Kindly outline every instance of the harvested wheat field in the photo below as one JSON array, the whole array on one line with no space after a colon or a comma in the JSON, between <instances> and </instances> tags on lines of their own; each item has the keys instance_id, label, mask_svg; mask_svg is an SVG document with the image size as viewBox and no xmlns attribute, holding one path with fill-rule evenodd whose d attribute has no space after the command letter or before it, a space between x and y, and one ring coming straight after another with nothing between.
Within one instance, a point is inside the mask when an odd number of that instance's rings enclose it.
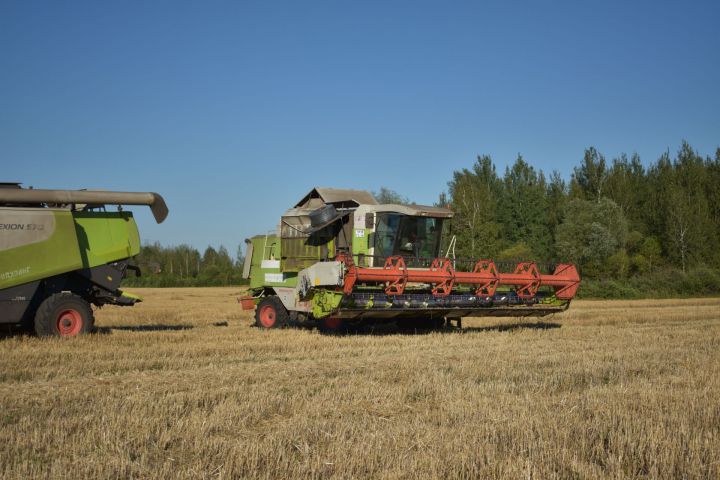
<instances>
[{"instance_id":1,"label":"harvested wheat field","mask_svg":"<svg viewBox=\"0 0 720 480\"><path fill-rule=\"evenodd\" d=\"M467 319L463 330L428 334L374 333L328 336L312 331L292 329L264 331L251 327L251 314L241 311L235 300L239 288L138 290L147 300L135 308L108 307L96 312L99 334L69 340L6 336L0 339L0 478L81 477L110 478L300 478L411 478L480 477L533 478L662 477L719 478L720 472L720 299L641 301L576 301L567 313L541 320Z\"/></svg>"}]
</instances>

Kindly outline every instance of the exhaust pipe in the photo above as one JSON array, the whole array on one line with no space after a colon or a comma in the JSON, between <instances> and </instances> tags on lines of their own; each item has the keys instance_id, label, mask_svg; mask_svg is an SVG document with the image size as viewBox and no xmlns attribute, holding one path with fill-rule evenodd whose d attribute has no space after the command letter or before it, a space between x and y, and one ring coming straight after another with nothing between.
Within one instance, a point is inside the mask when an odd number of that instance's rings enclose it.
<instances>
[{"instance_id":1,"label":"exhaust pipe","mask_svg":"<svg viewBox=\"0 0 720 480\"><path fill-rule=\"evenodd\" d=\"M123 192L80 190L56 190L0 188L0 204L32 204L36 203L57 204L124 205L145 205L149 206L157 223L162 223L168 215L168 209L162 196L153 192Z\"/></svg>"}]
</instances>

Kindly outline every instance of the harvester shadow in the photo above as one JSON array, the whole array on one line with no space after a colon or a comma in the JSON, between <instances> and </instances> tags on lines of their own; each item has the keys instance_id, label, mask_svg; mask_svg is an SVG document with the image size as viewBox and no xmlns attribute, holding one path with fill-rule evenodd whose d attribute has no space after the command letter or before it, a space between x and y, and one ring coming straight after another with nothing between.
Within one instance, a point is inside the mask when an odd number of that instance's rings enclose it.
<instances>
[{"instance_id":1,"label":"harvester shadow","mask_svg":"<svg viewBox=\"0 0 720 480\"><path fill-rule=\"evenodd\" d=\"M92 334L101 335L107 335L111 334L113 330L140 332L167 331L180 331L193 329L193 325L140 325L136 326L124 326L102 327L95 327ZM6 327L0 329L0 341L11 338L26 337L35 337L35 335L31 330L15 327L14 328ZM225 326L223 325L215 325L218 326Z\"/></svg>"},{"instance_id":2,"label":"harvester shadow","mask_svg":"<svg viewBox=\"0 0 720 480\"><path fill-rule=\"evenodd\" d=\"M7 326L3 326L0 330L0 340L3 340L11 338L22 337L28 337L33 336L29 330L16 327Z\"/></svg>"},{"instance_id":3,"label":"harvester shadow","mask_svg":"<svg viewBox=\"0 0 720 480\"><path fill-rule=\"evenodd\" d=\"M321 332L322 334L331 335L364 336L417 335L425 335L433 333L446 334L463 334L479 332L506 332L518 330L544 330L561 328L561 324L553 322L537 322L529 323L515 322L517 323L492 325L481 327L446 327L438 329L424 329L400 328L393 324L369 326L350 328L341 332Z\"/></svg>"},{"instance_id":4,"label":"harvester shadow","mask_svg":"<svg viewBox=\"0 0 720 480\"><path fill-rule=\"evenodd\" d=\"M458 329L461 333L498 331L499 332L527 329L541 330L561 328L561 324L552 322L535 322L533 323L518 323L494 325L482 327L463 327L462 329Z\"/></svg>"},{"instance_id":5,"label":"harvester shadow","mask_svg":"<svg viewBox=\"0 0 720 480\"><path fill-rule=\"evenodd\" d=\"M137 332L171 331L176 331L189 330L195 328L191 325L166 325L157 324L153 325L122 326L102 327L96 328L96 333L103 334L110 334L114 330Z\"/></svg>"}]
</instances>

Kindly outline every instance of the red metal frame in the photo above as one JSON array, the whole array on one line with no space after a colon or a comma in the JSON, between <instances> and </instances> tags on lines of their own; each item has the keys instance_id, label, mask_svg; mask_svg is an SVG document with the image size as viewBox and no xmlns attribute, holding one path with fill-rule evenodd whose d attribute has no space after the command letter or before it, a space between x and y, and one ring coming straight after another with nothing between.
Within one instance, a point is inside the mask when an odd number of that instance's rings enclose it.
<instances>
[{"instance_id":1,"label":"red metal frame","mask_svg":"<svg viewBox=\"0 0 720 480\"><path fill-rule=\"evenodd\" d=\"M431 272L435 273L440 277L440 281L436 283L432 291L433 295L438 296L447 296L451 292L455 282L455 274L454 269L450 260L446 258L437 258L433 260L430 268Z\"/></svg>"},{"instance_id":2,"label":"red metal frame","mask_svg":"<svg viewBox=\"0 0 720 480\"><path fill-rule=\"evenodd\" d=\"M386 294L391 295L398 295L403 294L405 286L408 280L408 270L402 256L393 256L388 258L387 257L383 270L383 274L387 276ZM362 279L360 271L358 273L358 277Z\"/></svg>"},{"instance_id":3,"label":"red metal frame","mask_svg":"<svg viewBox=\"0 0 720 480\"><path fill-rule=\"evenodd\" d=\"M498 271L493 261L491 260L479 260L474 267L473 272L476 276L485 278L486 282L478 284L476 291L476 295L490 297L494 295L499 282Z\"/></svg>"},{"instance_id":4,"label":"red metal frame","mask_svg":"<svg viewBox=\"0 0 720 480\"><path fill-rule=\"evenodd\" d=\"M356 282L384 283L386 295L402 295L408 283L427 283L433 285L432 292L434 296L443 297L449 295L456 284L475 285L477 296L490 297L494 295L499 285L513 286L518 296L525 299L534 297L541 286L553 287L555 295L558 299L567 300L574 298L580 282L579 272L573 264L558 264L553 274L547 275L541 274L536 264L532 262L520 262L512 273L500 273L492 260L479 260L475 265L472 272L460 272L454 270L451 260L447 258L435 258L429 269L409 269L402 256L389 257L382 268L360 267L356 266L349 255L339 255L336 259L346 264L346 270L343 291L350 294Z\"/></svg>"},{"instance_id":5,"label":"red metal frame","mask_svg":"<svg viewBox=\"0 0 720 480\"><path fill-rule=\"evenodd\" d=\"M238 301L241 305L243 310L254 310L255 308L255 299L251 296L242 296L238 298Z\"/></svg>"}]
</instances>

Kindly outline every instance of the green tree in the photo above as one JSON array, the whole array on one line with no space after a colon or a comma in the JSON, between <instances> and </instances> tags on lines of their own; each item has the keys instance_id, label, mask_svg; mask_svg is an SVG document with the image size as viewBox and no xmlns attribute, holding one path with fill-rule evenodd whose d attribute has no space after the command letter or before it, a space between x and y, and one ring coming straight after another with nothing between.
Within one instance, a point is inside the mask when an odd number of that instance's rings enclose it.
<instances>
[{"instance_id":1,"label":"green tree","mask_svg":"<svg viewBox=\"0 0 720 480\"><path fill-rule=\"evenodd\" d=\"M718 186L709 184L710 174L707 163L684 141L674 160L670 160L669 154L664 154L657 163L650 169L649 182L652 186L650 212L647 221L651 233L661 239L668 259L686 271L692 265L703 264L718 265L720 261L720 242L718 238L718 225L713 220L712 205L707 192Z\"/></svg>"},{"instance_id":2,"label":"green tree","mask_svg":"<svg viewBox=\"0 0 720 480\"><path fill-rule=\"evenodd\" d=\"M621 207L632 228L638 230L644 227L642 222L644 203L647 197L647 185L644 168L637 154L633 154L629 162L626 154L622 154L619 158L614 159L608 172L605 187L605 195Z\"/></svg>"},{"instance_id":3,"label":"green tree","mask_svg":"<svg viewBox=\"0 0 720 480\"><path fill-rule=\"evenodd\" d=\"M503 261L512 261L535 260L534 255L535 255L533 249L523 242L518 242L498 253L496 259Z\"/></svg>"},{"instance_id":4,"label":"green tree","mask_svg":"<svg viewBox=\"0 0 720 480\"><path fill-rule=\"evenodd\" d=\"M619 249L607 259L607 268L610 274L611 274L616 278L626 278L630 270L631 261L625 249Z\"/></svg>"},{"instance_id":5,"label":"green tree","mask_svg":"<svg viewBox=\"0 0 720 480\"><path fill-rule=\"evenodd\" d=\"M660 264L662 257L662 247L660 241L655 237L650 236L644 239L639 251L639 253L647 263L647 268L651 270Z\"/></svg>"},{"instance_id":6,"label":"green tree","mask_svg":"<svg viewBox=\"0 0 720 480\"><path fill-rule=\"evenodd\" d=\"M599 277L608 272L607 260L624 247L628 231L627 222L620 207L611 200L602 197L599 201L592 201L577 199L570 201L567 205L563 221L558 228L556 239L557 256L562 260L569 260L580 265L586 275Z\"/></svg>"},{"instance_id":7,"label":"green tree","mask_svg":"<svg viewBox=\"0 0 720 480\"><path fill-rule=\"evenodd\" d=\"M598 201L605 195L605 188L609 175L605 159L594 147L589 147L585 152L582 163L579 167L574 167L573 178L573 187L579 190L576 196L581 198L590 199Z\"/></svg>"},{"instance_id":8,"label":"green tree","mask_svg":"<svg viewBox=\"0 0 720 480\"><path fill-rule=\"evenodd\" d=\"M459 255L474 258L481 256L491 256L499 252L501 226L496 220L498 199L501 191L501 185L494 164L489 156L483 156L478 158L471 170L465 169L454 172L453 178L448 184L451 201L455 216L450 233L457 236L457 248Z\"/></svg>"},{"instance_id":9,"label":"green tree","mask_svg":"<svg viewBox=\"0 0 720 480\"><path fill-rule=\"evenodd\" d=\"M216 265L218 261L218 254L216 250L212 246L208 246L203 254L201 265L203 270L208 267L212 265Z\"/></svg>"},{"instance_id":10,"label":"green tree","mask_svg":"<svg viewBox=\"0 0 720 480\"><path fill-rule=\"evenodd\" d=\"M385 187L381 187L379 191L373 193L373 195L379 204L389 204L410 205L415 204L410 199L391 189Z\"/></svg>"},{"instance_id":11,"label":"green tree","mask_svg":"<svg viewBox=\"0 0 720 480\"><path fill-rule=\"evenodd\" d=\"M550 256L552 248L552 232L550 228L546 191L547 186L542 172L538 173L519 155L512 167L507 167L503 180L503 191L499 208L503 226L502 237L505 244L511 244L524 243L531 248L535 256L546 258Z\"/></svg>"},{"instance_id":12,"label":"green tree","mask_svg":"<svg viewBox=\"0 0 720 480\"><path fill-rule=\"evenodd\" d=\"M556 256L554 248L556 240L557 227L560 225L566 205L569 200L567 186L565 182L562 178L559 172L553 170L546 188L545 197L545 202L547 210L547 221L551 236L551 255L552 259Z\"/></svg>"}]
</instances>

